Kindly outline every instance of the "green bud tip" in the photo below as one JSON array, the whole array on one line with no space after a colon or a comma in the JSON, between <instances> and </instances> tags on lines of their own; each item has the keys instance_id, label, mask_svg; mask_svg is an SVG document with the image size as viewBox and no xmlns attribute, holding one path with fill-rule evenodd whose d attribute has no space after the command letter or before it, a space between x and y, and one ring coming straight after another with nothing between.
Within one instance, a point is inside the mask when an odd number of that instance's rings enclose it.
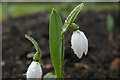
<instances>
[{"instance_id":1,"label":"green bud tip","mask_svg":"<svg viewBox=\"0 0 120 80\"><path fill-rule=\"evenodd\" d=\"M72 22L71 27L73 31L79 30L78 24L77 26L74 22L73 24Z\"/></svg>"}]
</instances>

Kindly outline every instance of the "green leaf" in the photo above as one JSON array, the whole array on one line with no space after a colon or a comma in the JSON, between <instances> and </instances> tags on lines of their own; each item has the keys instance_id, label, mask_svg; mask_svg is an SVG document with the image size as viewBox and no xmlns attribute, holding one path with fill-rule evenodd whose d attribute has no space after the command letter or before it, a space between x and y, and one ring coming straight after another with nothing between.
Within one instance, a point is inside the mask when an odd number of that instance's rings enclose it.
<instances>
[{"instance_id":1,"label":"green leaf","mask_svg":"<svg viewBox=\"0 0 120 80\"><path fill-rule=\"evenodd\" d=\"M56 78L56 75L53 75L52 73L48 73L43 77L45 78ZM44 79L43 78L43 80L44 80ZM47 80L48 80L49 79L47 79ZM52 79L50 79L50 80L51 80Z\"/></svg>"},{"instance_id":2,"label":"green leaf","mask_svg":"<svg viewBox=\"0 0 120 80\"><path fill-rule=\"evenodd\" d=\"M26 38L32 42L35 47L36 51L39 53L40 53L40 49L38 43L30 36L26 34L25 33L25 38Z\"/></svg>"},{"instance_id":3,"label":"green leaf","mask_svg":"<svg viewBox=\"0 0 120 80\"><path fill-rule=\"evenodd\" d=\"M33 58L34 61L40 62L41 66L43 64L42 59L40 53L40 48L37 42L30 36L26 34L25 33L25 38L26 38L32 42L35 47L36 51L36 53Z\"/></svg>"},{"instance_id":4,"label":"green leaf","mask_svg":"<svg viewBox=\"0 0 120 80\"><path fill-rule=\"evenodd\" d=\"M68 30L70 26L75 20L79 12L80 12L84 5L83 4L82 2L81 4L80 4L76 7L74 9L69 15L65 21L64 25L63 26L63 33L64 33Z\"/></svg>"},{"instance_id":5,"label":"green leaf","mask_svg":"<svg viewBox=\"0 0 120 80\"><path fill-rule=\"evenodd\" d=\"M53 9L52 10L50 17L49 33L50 48L50 52L52 61L56 75L57 75L57 78L61 78L61 73L60 75L61 70L60 72L61 68L60 70L61 63L60 65L61 50L60 52L62 46L60 45L62 44L61 37L62 25L62 21L60 17L57 12Z\"/></svg>"},{"instance_id":6,"label":"green leaf","mask_svg":"<svg viewBox=\"0 0 120 80\"><path fill-rule=\"evenodd\" d=\"M108 15L107 18L107 27L110 32L111 32L114 26L114 20L112 16L110 15Z\"/></svg>"}]
</instances>

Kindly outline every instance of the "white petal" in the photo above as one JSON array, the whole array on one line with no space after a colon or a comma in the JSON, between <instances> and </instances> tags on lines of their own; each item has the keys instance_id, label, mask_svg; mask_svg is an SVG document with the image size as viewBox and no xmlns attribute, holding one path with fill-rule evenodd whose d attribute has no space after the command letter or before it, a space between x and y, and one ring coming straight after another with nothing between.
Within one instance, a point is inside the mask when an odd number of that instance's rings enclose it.
<instances>
[{"instance_id":1,"label":"white petal","mask_svg":"<svg viewBox=\"0 0 120 80\"><path fill-rule=\"evenodd\" d=\"M42 74L42 71L40 63L38 62L33 61L28 68L26 77L29 78L41 78Z\"/></svg>"},{"instance_id":2,"label":"white petal","mask_svg":"<svg viewBox=\"0 0 120 80\"><path fill-rule=\"evenodd\" d=\"M74 31L71 38L71 44L72 46L71 47L76 55L80 58L82 57L82 56L84 52L86 56L88 49L88 41L86 37L82 31L76 30L78 31Z\"/></svg>"}]
</instances>

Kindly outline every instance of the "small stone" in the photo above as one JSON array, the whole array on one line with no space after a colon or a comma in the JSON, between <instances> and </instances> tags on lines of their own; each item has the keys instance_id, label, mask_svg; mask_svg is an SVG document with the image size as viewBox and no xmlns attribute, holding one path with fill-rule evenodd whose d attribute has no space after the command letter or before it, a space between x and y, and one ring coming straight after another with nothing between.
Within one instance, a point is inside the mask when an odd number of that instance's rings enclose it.
<instances>
[{"instance_id":1,"label":"small stone","mask_svg":"<svg viewBox=\"0 0 120 80\"><path fill-rule=\"evenodd\" d=\"M27 54L27 58L32 58L33 57L35 53L33 52Z\"/></svg>"},{"instance_id":2,"label":"small stone","mask_svg":"<svg viewBox=\"0 0 120 80\"><path fill-rule=\"evenodd\" d=\"M3 61L1 61L1 66L4 66L5 64L5 62Z\"/></svg>"}]
</instances>

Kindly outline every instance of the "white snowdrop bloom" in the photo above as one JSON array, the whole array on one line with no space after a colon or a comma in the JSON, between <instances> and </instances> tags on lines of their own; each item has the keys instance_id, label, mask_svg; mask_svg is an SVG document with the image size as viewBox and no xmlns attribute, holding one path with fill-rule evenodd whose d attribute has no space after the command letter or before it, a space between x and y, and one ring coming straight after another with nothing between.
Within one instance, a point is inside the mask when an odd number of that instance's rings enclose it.
<instances>
[{"instance_id":1,"label":"white snowdrop bloom","mask_svg":"<svg viewBox=\"0 0 120 80\"><path fill-rule=\"evenodd\" d=\"M28 68L27 70L26 77L27 78L41 78L42 76L42 71L41 66L39 62L32 61L32 62Z\"/></svg>"},{"instance_id":2,"label":"white snowdrop bloom","mask_svg":"<svg viewBox=\"0 0 120 80\"><path fill-rule=\"evenodd\" d=\"M80 58L82 57L83 53L86 55L88 51L88 42L87 38L82 31L77 30L73 32L71 39L71 44L72 46L71 47L76 55Z\"/></svg>"}]
</instances>

